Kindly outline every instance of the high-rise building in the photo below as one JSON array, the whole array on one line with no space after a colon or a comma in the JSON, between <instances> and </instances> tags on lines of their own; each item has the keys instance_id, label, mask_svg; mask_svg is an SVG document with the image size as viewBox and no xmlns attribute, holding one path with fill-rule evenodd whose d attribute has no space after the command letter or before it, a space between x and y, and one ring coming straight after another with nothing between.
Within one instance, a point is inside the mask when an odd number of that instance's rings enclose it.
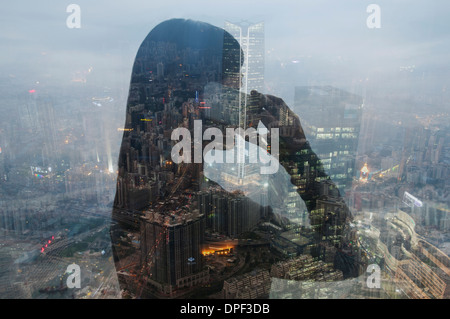
<instances>
[{"instance_id":1,"label":"high-rise building","mask_svg":"<svg viewBox=\"0 0 450 319\"><path fill-rule=\"evenodd\" d=\"M207 192L201 192L197 194L197 199L200 212L206 214L206 226L213 231L232 237L236 237L245 232L250 230L260 222L262 217L266 214L267 208L261 206L241 193L234 194L221 191L213 191Z\"/></svg>"},{"instance_id":2,"label":"high-rise building","mask_svg":"<svg viewBox=\"0 0 450 319\"><path fill-rule=\"evenodd\" d=\"M141 266L148 268L148 283L161 292L172 295L174 289L194 286L208 281L208 271L203 268L201 249L204 240L205 226L205 218L196 211L189 213L185 212L178 214L166 214L153 211L146 213L142 219L141 228Z\"/></svg>"},{"instance_id":3,"label":"high-rise building","mask_svg":"<svg viewBox=\"0 0 450 319\"><path fill-rule=\"evenodd\" d=\"M4 154L2 148L2 144L3 146L7 143L4 143L2 139L0 137L0 144L1 142L0 149L0 179L2 182L5 178L5 170L6 158L5 160L6 154Z\"/></svg>"},{"instance_id":4,"label":"high-rise building","mask_svg":"<svg viewBox=\"0 0 450 319\"><path fill-rule=\"evenodd\" d=\"M242 91L248 94L253 90L256 90L260 92L264 91L264 54L265 50L264 45L264 22L261 22L254 24L248 22L232 23L227 21L224 28L238 41L241 46L244 56L241 56L242 67L241 72L243 76L242 83Z\"/></svg>"},{"instance_id":5,"label":"high-rise building","mask_svg":"<svg viewBox=\"0 0 450 319\"><path fill-rule=\"evenodd\" d=\"M253 299L266 298L269 296L271 285L271 278L267 270L258 269L249 273L244 274L237 277L233 277L225 281L223 287L222 291L222 295L223 299Z\"/></svg>"},{"instance_id":6,"label":"high-rise building","mask_svg":"<svg viewBox=\"0 0 450 319\"><path fill-rule=\"evenodd\" d=\"M256 24L252 24L248 22L233 23L226 21L224 29L231 34L239 43L241 48L239 65L241 66L239 74L234 75L237 79L240 90L238 105L239 110L238 113L239 115L238 126L246 130L248 123L247 113L251 112L252 104L250 100L249 95L252 90L256 90L260 92L264 91L264 23L262 22ZM243 179L245 172L244 165L238 165L238 174Z\"/></svg>"},{"instance_id":7,"label":"high-rise building","mask_svg":"<svg viewBox=\"0 0 450 319\"><path fill-rule=\"evenodd\" d=\"M252 229L259 222L261 217L260 206L251 200L247 197L241 195L234 198L229 198L228 203L227 222L228 235L232 237L236 237L241 234Z\"/></svg>"},{"instance_id":8,"label":"high-rise building","mask_svg":"<svg viewBox=\"0 0 450 319\"><path fill-rule=\"evenodd\" d=\"M157 64L157 77L160 79L164 78L164 64L161 62Z\"/></svg>"},{"instance_id":9,"label":"high-rise building","mask_svg":"<svg viewBox=\"0 0 450 319\"><path fill-rule=\"evenodd\" d=\"M355 160L358 143L363 101L361 97L331 86L312 86L310 87L296 87L294 101L295 107L295 111L299 116L305 131L306 137L309 141L313 150L320 159L324 169L343 195L346 188L351 186L352 178L360 175L355 169Z\"/></svg>"}]
</instances>

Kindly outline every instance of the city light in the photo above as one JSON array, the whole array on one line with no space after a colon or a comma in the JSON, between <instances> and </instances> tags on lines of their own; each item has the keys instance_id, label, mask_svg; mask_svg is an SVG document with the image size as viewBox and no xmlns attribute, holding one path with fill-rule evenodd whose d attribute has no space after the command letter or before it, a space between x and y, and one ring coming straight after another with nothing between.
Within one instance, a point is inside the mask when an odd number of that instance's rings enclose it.
<instances>
[{"instance_id":1,"label":"city light","mask_svg":"<svg viewBox=\"0 0 450 319\"><path fill-rule=\"evenodd\" d=\"M286 11L276 3L267 12L271 18L266 21L225 21L221 13L213 24L183 19L164 20L164 6L148 13L160 17L162 22L145 36L145 28L130 37L111 43L104 51L104 34L84 23L82 29L55 33L40 45L53 48L47 53L38 51L32 34L20 34L24 45L10 46L11 63L1 84L5 91L0 127L0 232L3 236L0 246L0 298L76 299L178 299L191 298L254 300L279 299L448 299L450 295L450 212L448 200L449 156L448 63L446 47L421 43L445 43L446 37L434 27L421 32L415 15L420 14L441 28L449 23L443 9L432 16L428 7L417 5L405 9L393 4L381 12L403 12L396 32L366 29L364 5L356 17L355 10L339 10L342 19L327 19L334 6ZM93 32L91 44L71 54L64 45L85 31ZM80 288L72 289L66 280L72 273L63 271L74 262L82 267ZM15 10L11 10L11 31L23 21ZM101 12L97 3L85 4L84 13ZM175 10L182 13L185 6L196 9L195 3L178 3ZM149 15L134 15L139 27ZM44 30L45 19L37 19L36 30ZM58 19L64 29L64 9ZM370 278L379 278L379 285L371 285ZM258 12L270 6L260 2ZM253 12L240 3L241 12ZM21 60L29 50L29 59ZM273 165L276 170L264 174Z\"/></svg>"}]
</instances>

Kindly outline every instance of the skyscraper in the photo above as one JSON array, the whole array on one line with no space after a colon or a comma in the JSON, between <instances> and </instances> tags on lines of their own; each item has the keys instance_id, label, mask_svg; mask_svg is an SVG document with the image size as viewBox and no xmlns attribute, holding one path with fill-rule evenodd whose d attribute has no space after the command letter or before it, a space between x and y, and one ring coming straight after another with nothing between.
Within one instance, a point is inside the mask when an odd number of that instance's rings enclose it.
<instances>
[{"instance_id":1,"label":"skyscraper","mask_svg":"<svg viewBox=\"0 0 450 319\"><path fill-rule=\"evenodd\" d=\"M203 269L201 254L201 246L203 243L205 228L205 220L204 215L199 215L197 210L191 213L181 213L177 215L162 214L150 210L143 219L141 226L141 265L148 267L148 282L161 292L168 294L172 294L173 290L179 288L195 286L208 280L208 271Z\"/></svg>"},{"instance_id":2,"label":"skyscraper","mask_svg":"<svg viewBox=\"0 0 450 319\"><path fill-rule=\"evenodd\" d=\"M226 21L224 29L236 39L239 43L241 48L239 65L241 65L240 74L237 75L240 81L239 85L240 91L238 104L239 112L238 110L239 117L238 126L246 130L248 121L247 113L251 113L253 105L249 99L249 95L252 90L256 90L260 92L264 91L264 22L253 24L248 22L234 23ZM247 176L246 170L244 164L238 164L237 169L237 176L242 180ZM238 141L238 148L242 149L244 146L241 141ZM240 163L244 162L243 153L241 153Z\"/></svg>"},{"instance_id":3,"label":"skyscraper","mask_svg":"<svg viewBox=\"0 0 450 319\"><path fill-rule=\"evenodd\" d=\"M236 237L245 232L250 230L258 224L266 212L266 208L253 201L242 193L230 193L212 189L208 192L198 192L197 197L200 212L210 212L207 216L206 226L213 231L232 237Z\"/></svg>"},{"instance_id":4,"label":"skyscraper","mask_svg":"<svg viewBox=\"0 0 450 319\"><path fill-rule=\"evenodd\" d=\"M315 152L320 159L326 172L339 189L342 195L346 188L351 186L351 183L354 176L359 175L355 170L355 158L358 144L359 134L363 104L363 99L359 96L350 93L330 86L313 86L309 87L296 87L294 100L295 106L295 112L300 116L306 136Z\"/></svg>"},{"instance_id":5,"label":"skyscraper","mask_svg":"<svg viewBox=\"0 0 450 319\"><path fill-rule=\"evenodd\" d=\"M225 22L225 30L229 32L240 44L244 55L241 59L241 62L243 60L241 72L243 76L242 83L242 91L248 94L252 90L256 90L260 92L264 91L264 22L253 24L246 22L237 23Z\"/></svg>"}]
</instances>

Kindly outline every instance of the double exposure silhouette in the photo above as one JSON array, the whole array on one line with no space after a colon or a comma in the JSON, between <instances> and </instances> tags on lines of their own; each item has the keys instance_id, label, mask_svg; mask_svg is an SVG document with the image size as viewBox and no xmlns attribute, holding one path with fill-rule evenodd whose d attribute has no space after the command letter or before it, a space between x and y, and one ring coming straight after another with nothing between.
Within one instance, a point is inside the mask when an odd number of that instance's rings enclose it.
<instances>
[{"instance_id":1,"label":"double exposure silhouette","mask_svg":"<svg viewBox=\"0 0 450 319\"><path fill-rule=\"evenodd\" d=\"M254 91L249 94L240 91L242 61L244 53L239 44L228 32L206 23L180 19L173 19L161 23L150 32L138 50L133 67L126 110L126 119L118 163L117 189L112 217L111 235L115 264L124 295L138 298L204 296L219 292L225 280L248 273L256 276L278 262L293 260L304 255L332 266L332 270L341 274L332 278L339 280L358 275L358 261L350 247L354 235L349 226L351 216L336 187L326 174L319 159L311 149L297 116L280 98ZM216 148L212 151L225 157L237 147L239 136L225 134L229 128L255 129L259 134L265 133L266 138L258 147L280 165L275 174L261 174L259 163L249 163L251 136L243 136L244 161L230 161L207 163L195 160L176 163L172 157L172 149L181 138L172 134L176 128L186 128L193 137L190 146L192 150L183 149L183 155L199 154L213 137L205 139L203 133L209 128L216 128L223 132L223 140L215 135ZM305 243L285 248L281 231L288 231ZM274 129L278 129L279 156L275 159L273 155ZM270 278L262 291L258 296L266 297L270 294ZM225 259L218 259L220 254L226 255ZM223 297L236 296L228 292ZM196 123L202 124L199 132ZM305 280L315 278L297 277ZM259 254L253 255L252 249Z\"/></svg>"}]
</instances>

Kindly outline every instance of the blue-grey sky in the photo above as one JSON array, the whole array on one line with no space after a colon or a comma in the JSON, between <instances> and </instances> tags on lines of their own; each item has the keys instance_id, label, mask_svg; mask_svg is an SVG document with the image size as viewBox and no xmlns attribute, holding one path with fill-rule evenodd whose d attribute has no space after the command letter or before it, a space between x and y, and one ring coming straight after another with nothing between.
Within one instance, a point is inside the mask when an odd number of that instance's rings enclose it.
<instances>
[{"instance_id":1,"label":"blue-grey sky","mask_svg":"<svg viewBox=\"0 0 450 319\"><path fill-rule=\"evenodd\" d=\"M170 18L189 18L223 26L225 20L233 21L248 20L254 22L264 21L266 34L266 78L268 89L272 94L285 95L287 100L292 100L293 86L305 84L330 84L348 88L365 81L375 81L381 85L398 84L399 69L403 67L414 66L414 74L407 76L421 79L427 85L444 89L448 86L450 41L450 22L448 18L450 2L443 0L428 1L408 0L373 0L243 1L232 0L222 1L152 1L133 0L114 2L101 0L95 1L76 0L72 1L30 1L10 2L2 6L0 25L0 67L2 78L14 79L17 83L32 84L36 82L62 85L69 82L92 67L91 80L111 85L127 86L135 53L148 32L158 23ZM70 29L65 25L68 14L65 9L71 2L81 6L81 29ZM370 3L377 3L381 9L381 29L367 29L366 20L369 15L365 10Z\"/></svg>"}]
</instances>

